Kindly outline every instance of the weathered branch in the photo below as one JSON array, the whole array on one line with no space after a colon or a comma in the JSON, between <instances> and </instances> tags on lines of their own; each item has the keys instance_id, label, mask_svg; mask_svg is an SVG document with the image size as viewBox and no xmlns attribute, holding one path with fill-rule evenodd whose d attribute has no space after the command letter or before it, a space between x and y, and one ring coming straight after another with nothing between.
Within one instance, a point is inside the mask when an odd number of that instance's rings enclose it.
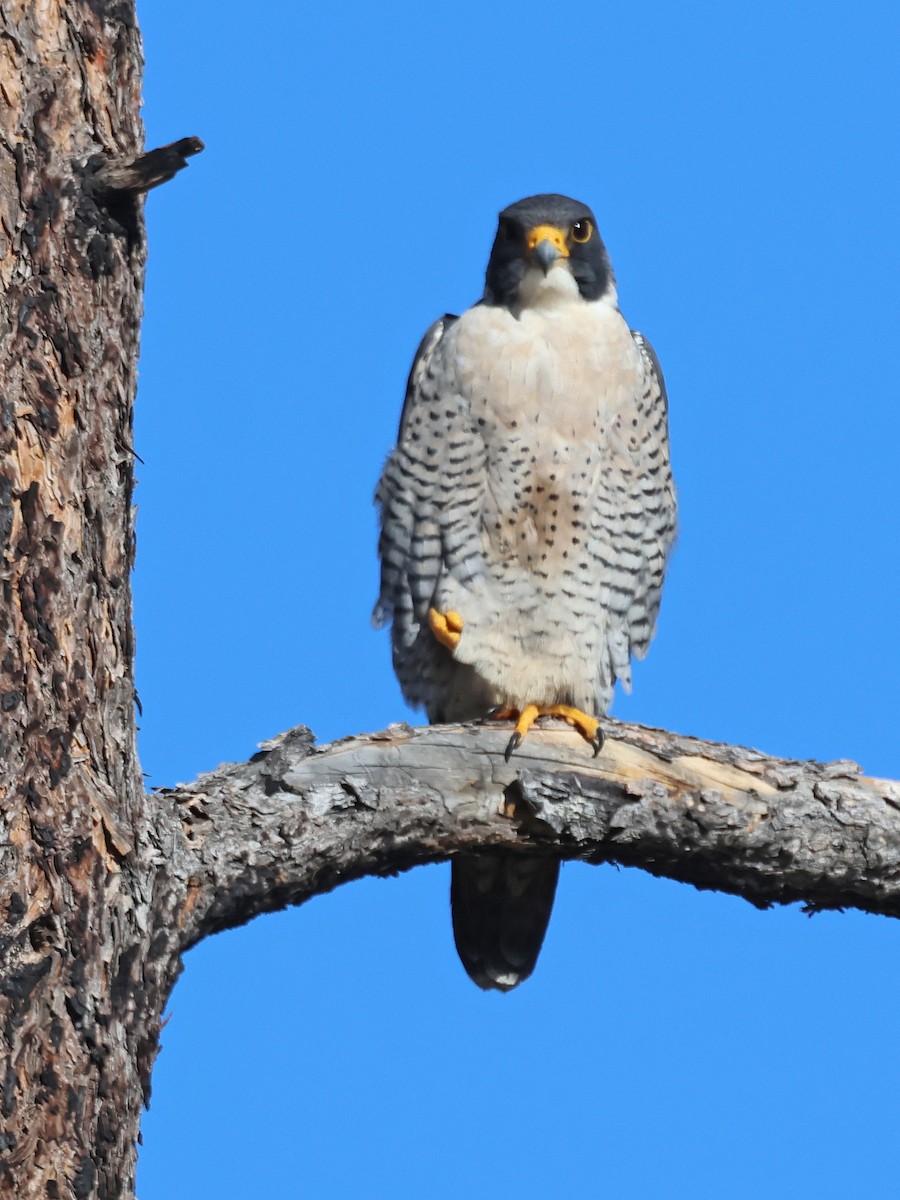
<instances>
[{"instance_id":1,"label":"weathered branch","mask_svg":"<svg viewBox=\"0 0 900 1200\"><path fill-rule=\"evenodd\" d=\"M108 160L97 168L94 175L95 186L109 192L140 194L173 179L174 175L187 166L187 158L200 153L205 147L200 137L187 137L145 153L135 158Z\"/></svg>"},{"instance_id":2,"label":"weathered branch","mask_svg":"<svg viewBox=\"0 0 900 1200\"><path fill-rule=\"evenodd\" d=\"M257 913L296 903L366 874L386 874L476 848L504 847L599 862L615 861L696 885L738 894L759 906L800 900L815 908L852 907L900 916L900 783L864 778L856 764L845 761L825 764L773 759L757 752L608 721L606 747L596 760L576 734L561 730L534 731L508 765L502 756L509 732L480 726L453 726L416 729L403 725L313 749L311 733L302 727L277 738L247 763L222 767L190 784L156 794L164 829L174 811L185 834L176 854L168 856L182 949L215 930L241 923Z\"/></svg>"}]
</instances>

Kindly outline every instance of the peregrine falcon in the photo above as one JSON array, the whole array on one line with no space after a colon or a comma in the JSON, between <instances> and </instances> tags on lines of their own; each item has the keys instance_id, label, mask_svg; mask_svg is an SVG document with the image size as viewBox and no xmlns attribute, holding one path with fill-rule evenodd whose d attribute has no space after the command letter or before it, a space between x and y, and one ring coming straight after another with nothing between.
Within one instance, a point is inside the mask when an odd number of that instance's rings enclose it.
<instances>
[{"instance_id":1,"label":"peregrine falcon","mask_svg":"<svg viewBox=\"0 0 900 1200\"><path fill-rule=\"evenodd\" d=\"M559 716L579 730L597 753L603 744L599 719L608 711L616 679L630 689L630 657L643 657L653 637L667 558L675 533L676 502L669 457L666 391L651 343L629 327L619 311L614 274L590 207L554 193L523 199L502 211L487 268L483 299L459 316L445 315L429 328L413 361L395 448L379 482L381 586L375 624L391 619L394 668L408 703L424 707L431 723L465 721L490 715L515 721L507 759L539 716ZM452 866L451 904L456 945L467 972L480 987L508 991L532 973L550 916L559 869L558 859L504 851L455 857Z\"/></svg>"}]
</instances>

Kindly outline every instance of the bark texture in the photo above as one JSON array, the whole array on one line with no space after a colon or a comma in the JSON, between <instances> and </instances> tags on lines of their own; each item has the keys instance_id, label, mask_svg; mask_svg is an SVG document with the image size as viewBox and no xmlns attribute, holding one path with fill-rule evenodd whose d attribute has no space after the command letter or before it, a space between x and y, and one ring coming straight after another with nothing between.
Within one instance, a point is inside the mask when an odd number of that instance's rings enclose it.
<instances>
[{"instance_id":1,"label":"bark texture","mask_svg":"<svg viewBox=\"0 0 900 1200\"><path fill-rule=\"evenodd\" d=\"M297 903L365 874L387 874L469 850L493 847L641 867L651 873L743 896L758 907L801 900L814 909L851 907L900 916L900 783L866 778L854 762L819 763L774 759L754 751L606 720L606 745L597 759L576 733L535 729L508 764L503 757L509 731L468 725L412 729L404 724L316 749L303 727L272 741L248 763L223 766L189 785L158 792L159 838L170 838L173 820L184 832L170 862L171 910L179 912L175 941L184 949L209 933L246 921L249 915Z\"/></svg>"},{"instance_id":2,"label":"bark texture","mask_svg":"<svg viewBox=\"0 0 900 1200\"><path fill-rule=\"evenodd\" d=\"M134 740L130 572L133 550L131 429L145 248L141 193L167 179L203 144L191 137L143 155L138 114L141 50L131 0L7 0L0 11L0 920L0 1195L32 1200L131 1197L141 1103L146 1099L163 1008L186 948L210 933L370 873L382 874L485 847L642 866L651 872L740 894L757 905L801 899L815 907L853 906L891 915L900 914L900 785L863 778L854 764L800 764L608 721L606 749L596 761L570 731L536 730L508 765L503 754L509 731L485 727L407 728L315 748L308 730L297 729L274 740L248 763L223 767L189 785L143 796Z\"/></svg>"},{"instance_id":3,"label":"bark texture","mask_svg":"<svg viewBox=\"0 0 900 1200\"><path fill-rule=\"evenodd\" d=\"M5 976L0 999L0 1190L19 1197L119 1196L131 1187L138 1116L154 1050L156 1028L143 1017L145 989L155 987L147 916L153 901L138 859L144 801L134 742L130 577L133 553L131 432L144 260L142 210L132 197L100 196L92 181L96 163L136 156L143 140L138 118L141 50L132 4L80 0L11 1L0 6L0 525L0 772L3 854L0 945Z\"/></svg>"}]
</instances>

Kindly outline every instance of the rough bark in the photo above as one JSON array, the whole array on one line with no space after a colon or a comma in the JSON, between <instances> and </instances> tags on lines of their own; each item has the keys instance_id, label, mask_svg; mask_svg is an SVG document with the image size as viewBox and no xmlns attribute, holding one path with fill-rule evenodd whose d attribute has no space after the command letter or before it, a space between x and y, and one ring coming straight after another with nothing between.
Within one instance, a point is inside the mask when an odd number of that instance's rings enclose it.
<instances>
[{"instance_id":1,"label":"rough bark","mask_svg":"<svg viewBox=\"0 0 900 1200\"><path fill-rule=\"evenodd\" d=\"M136 1140L165 1002L186 948L209 933L370 873L389 873L481 846L625 863L766 903L802 899L815 907L854 906L892 915L900 913L900 785L862 778L854 764L798 764L610 722L606 750L594 761L576 736L564 731L534 731L509 765L502 756L509 731L461 726L419 731L403 726L318 749L305 729L281 736L246 764L223 767L189 785L144 797L135 753L130 578L133 548L131 431L145 245L141 195L172 176L203 145L191 137L143 155L138 111L141 52L131 0L8 0L0 9L0 783L3 801L0 839L0 1194L26 1198L132 1197Z\"/></svg>"},{"instance_id":2,"label":"rough bark","mask_svg":"<svg viewBox=\"0 0 900 1200\"><path fill-rule=\"evenodd\" d=\"M3 1059L0 1069L0 1190L21 1197L116 1196L127 1193L133 1176L135 1133L156 1043L153 994L164 986L149 942L153 896L139 856L145 802L135 753L130 585L133 545L131 439L145 244L142 211L133 196L100 191L92 177L98 164L136 157L143 139L138 118L141 48L131 3L48 0L39 5L13 0L0 8L0 394L0 538L3 588L0 604L0 769L3 799L2 984L0 1007Z\"/></svg>"},{"instance_id":3,"label":"rough bark","mask_svg":"<svg viewBox=\"0 0 900 1200\"><path fill-rule=\"evenodd\" d=\"M188 785L158 792L160 854L176 820L184 834L168 857L173 910L179 913L172 945L184 949L211 932L244 922L251 915L296 903L366 874L386 874L483 846L642 867L649 872L742 896L758 906L801 900L814 909L850 907L900 916L900 784L863 777L857 764L844 761L825 764L769 758L755 751L607 721L605 750L595 759L576 733L548 730L532 732L509 764L503 757L509 731L462 725L417 729L402 725L317 748L303 727L274 740L248 763L224 766Z\"/></svg>"}]
</instances>

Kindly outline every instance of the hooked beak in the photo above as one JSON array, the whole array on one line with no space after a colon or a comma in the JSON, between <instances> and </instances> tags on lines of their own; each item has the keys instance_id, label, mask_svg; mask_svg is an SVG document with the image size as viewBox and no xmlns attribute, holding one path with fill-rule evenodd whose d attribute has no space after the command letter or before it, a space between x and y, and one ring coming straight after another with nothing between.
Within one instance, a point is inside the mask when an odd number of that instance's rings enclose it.
<instances>
[{"instance_id":1,"label":"hooked beak","mask_svg":"<svg viewBox=\"0 0 900 1200\"><path fill-rule=\"evenodd\" d=\"M526 240L528 256L533 264L539 267L546 276L559 259L569 257L569 250L565 233L554 225L540 225L529 230Z\"/></svg>"}]
</instances>

